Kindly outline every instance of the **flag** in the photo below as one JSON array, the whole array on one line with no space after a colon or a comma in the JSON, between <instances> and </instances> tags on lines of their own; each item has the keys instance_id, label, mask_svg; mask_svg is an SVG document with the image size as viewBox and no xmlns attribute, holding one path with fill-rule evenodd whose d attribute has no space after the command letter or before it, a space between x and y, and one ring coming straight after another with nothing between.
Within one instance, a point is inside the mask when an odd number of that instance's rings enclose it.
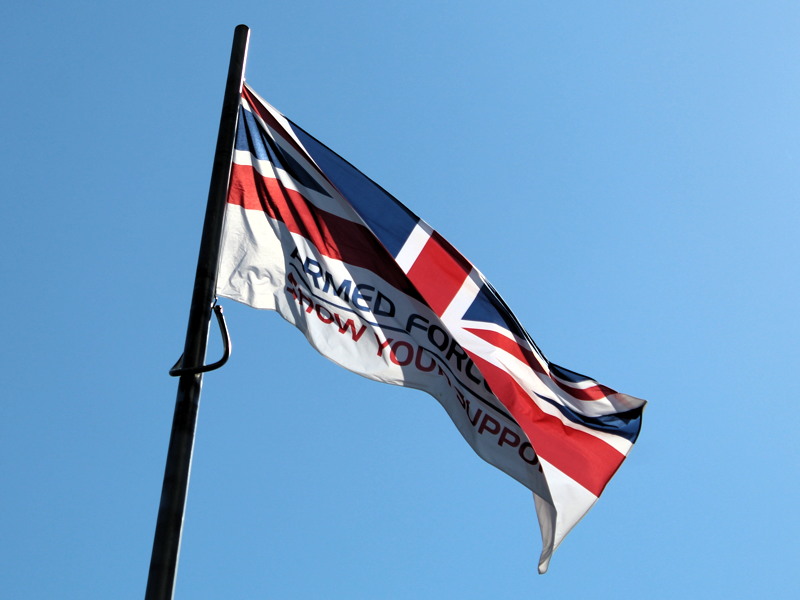
<instances>
[{"instance_id":1,"label":"flag","mask_svg":"<svg viewBox=\"0 0 800 600\"><path fill-rule=\"evenodd\" d=\"M487 279L439 233L356 168L292 122L245 85L242 94L223 233L217 294L262 309L274 310L303 332L313 347L334 362L367 378L422 390L437 398L473 451L532 491L542 536L539 572L546 572L553 551L597 499L630 450L639 433L644 401L608 388L587 377L549 362Z\"/></svg>"}]
</instances>

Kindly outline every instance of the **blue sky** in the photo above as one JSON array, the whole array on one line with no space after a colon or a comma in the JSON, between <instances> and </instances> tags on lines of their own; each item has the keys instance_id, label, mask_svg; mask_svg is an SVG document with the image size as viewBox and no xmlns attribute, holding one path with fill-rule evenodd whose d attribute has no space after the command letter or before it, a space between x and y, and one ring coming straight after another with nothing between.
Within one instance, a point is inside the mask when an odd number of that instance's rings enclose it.
<instances>
[{"instance_id":1,"label":"blue sky","mask_svg":"<svg viewBox=\"0 0 800 600\"><path fill-rule=\"evenodd\" d=\"M280 5L233 0L222 7L210 2L18 3L3 9L0 174L7 183L0 264L7 302L0 327L8 348L0 365L0 586L9 598L141 598L144 593L177 382L166 375L182 347L233 29L240 21L253 28L246 79L267 100L363 170L440 231L488 276L550 359L648 401L641 438L601 499L558 550L547 575L536 575L540 538L529 492L473 454L437 403L423 393L369 382L326 362L279 316L224 302L235 348L230 364L205 379L176 598L356 598L617 597L789 598L797 591L798 458L792 376L798 361L797 275L800 180L800 7L794 2L420 2L297 2Z\"/></svg>"}]
</instances>

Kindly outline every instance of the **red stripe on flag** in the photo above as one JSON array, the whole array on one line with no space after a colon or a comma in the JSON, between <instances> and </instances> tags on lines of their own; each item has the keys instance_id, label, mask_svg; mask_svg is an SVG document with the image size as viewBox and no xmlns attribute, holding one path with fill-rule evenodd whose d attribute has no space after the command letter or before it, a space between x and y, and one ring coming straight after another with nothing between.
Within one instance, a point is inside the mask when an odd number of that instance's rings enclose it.
<instances>
[{"instance_id":1,"label":"red stripe on flag","mask_svg":"<svg viewBox=\"0 0 800 600\"><path fill-rule=\"evenodd\" d=\"M464 328L469 332L497 347L507 352L528 365L535 371L547 376L563 391L578 400L587 401L599 400L618 392L599 383L586 388L578 388L570 386L550 374L548 369L540 362L533 352L508 337L494 331L472 328Z\"/></svg>"},{"instance_id":2,"label":"red stripe on flag","mask_svg":"<svg viewBox=\"0 0 800 600\"><path fill-rule=\"evenodd\" d=\"M382 245L366 227L320 209L309 203L299 192L287 188L277 179L262 176L253 166L233 164L227 202L247 209L261 212L273 219L283 222L290 232L301 235L312 243L323 255L371 271L399 290L419 299L409 284L407 277Z\"/></svg>"},{"instance_id":3,"label":"red stripe on flag","mask_svg":"<svg viewBox=\"0 0 800 600\"><path fill-rule=\"evenodd\" d=\"M437 315L441 316L449 305L463 284L471 269L471 265L435 231L426 243L407 275L426 302Z\"/></svg>"},{"instance_id":4,"label":"red stripe on flag","mask_svg":"<svg viewBox=\"0 0 800 600\"><path fill-rule=\"evenodd\" d=\"M551 378L556 384L561 389L575 398L580 400L589 401L602 399L612 394L616 394L616 391L599 384L584 388L576 388L564 383L556 378L551 376Z\"/></svg>"},{"instance_id":5,"label":"red stripe on flag","mask_svg":"<svg viewBox=\"0 0 800 600\"><path fill-rule=\"evenodd\" d=\"M464 330L473 334L494 346L510 354L529 366L535 371L541 374L545 374L546 370L544 366L532 351L518 343L517 341L509 338L497 332L489 330L470 328Z\"/></svg>"},{"instance_id":6,"label":"red stripe on flag","mask_svg":"<svg viewBox=\"0 0 800 600\"><path fill-rule=\"evenodd\" d=\"M600 495L605 486L624 460L624 455L602 440L588 433L570 427L557 418L544 412L525 392L516 380L503 370L473 354L469 353L493 391L524 431L537 454L596 496Z\"/></svg>"}]
</instances>

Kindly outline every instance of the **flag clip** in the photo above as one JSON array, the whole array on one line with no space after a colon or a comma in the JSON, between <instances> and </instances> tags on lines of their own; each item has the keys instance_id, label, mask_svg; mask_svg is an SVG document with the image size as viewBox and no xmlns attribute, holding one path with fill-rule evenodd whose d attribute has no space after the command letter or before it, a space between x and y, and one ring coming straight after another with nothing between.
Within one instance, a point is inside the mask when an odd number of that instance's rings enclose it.
<instances>
[{"instance_id":1,"label":"flag clip","mask_svg":"<svg viewBox=\"0 0 800 600\"><path fill-rule=\"evenodd\" d=\"M182 354L176 363L169 371L169 375L176 377L186 375L193 375L208 372L222 367L229 359L231 352L231 340L223 314L223 310L221 305L215 304L213 308L220 330L224 347L221 359L211 364L194 367L183 367L183 361L184 355Z\"/></svg>"}]
</instances>

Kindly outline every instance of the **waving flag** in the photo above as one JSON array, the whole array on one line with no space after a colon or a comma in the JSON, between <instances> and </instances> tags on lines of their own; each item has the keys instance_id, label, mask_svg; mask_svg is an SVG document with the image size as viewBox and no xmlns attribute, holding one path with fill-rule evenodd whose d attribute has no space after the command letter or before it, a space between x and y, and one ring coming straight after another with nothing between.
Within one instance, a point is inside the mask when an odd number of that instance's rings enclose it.
<instances>
[{"instance_id":1,"label":"waving flag","mask_svg":"<svg viewBox=\"0 0 800 600\"><path fill-rule=\"evenodd\" d=\"M644 401L615 391L592 380L548 361L486 278L434 229L350 164L286 118L246 86L243 91L225 221L217 294L258 308L274 310L297 327L320 353L342 366L371 379L424 390L439 401L476 454L528 487L533 493L544 544L538 570L545 573L553 550L596 500L638 437Z\"/></svg>"}]
</instances>

